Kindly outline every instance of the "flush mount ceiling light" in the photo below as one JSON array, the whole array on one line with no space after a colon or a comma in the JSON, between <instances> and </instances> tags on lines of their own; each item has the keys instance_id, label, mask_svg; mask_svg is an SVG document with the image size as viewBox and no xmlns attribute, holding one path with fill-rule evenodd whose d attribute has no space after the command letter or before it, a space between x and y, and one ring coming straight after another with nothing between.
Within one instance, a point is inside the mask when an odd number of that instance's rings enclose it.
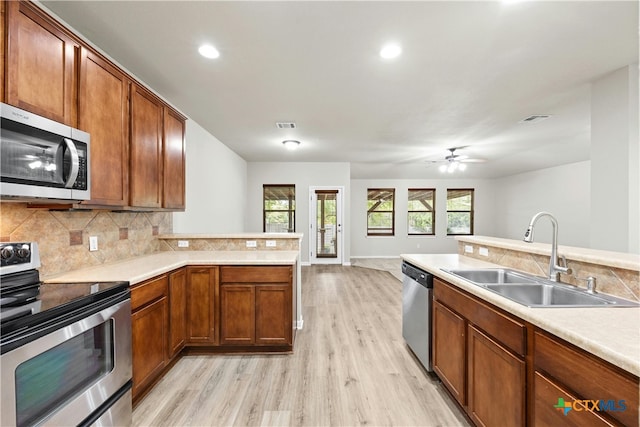
<instances>
[{"instance_id":1,"label":"flush mount ceiling light","mask_svg":"<svg viewBox=\"0 0 640 427\"><path fill-rule=\"evenodd\" d=\"M399 45L391 43L384 45L381 49L379 55L384 59L392 59L396 58L402 53L402 49Z\"/></svg>"},{"instance_id":2,"label":"flush mount ceiling light","mask_svg":"<svg viewBox=\"0 0 640 427\"><path fill-rule=\"evenodd\" d=\"M219 57L220 55L219 51L213 46L209 44L203 44L198 48L198 52L204 57L211 59L214 59Z\"/></svg>"},{"instance_id":3,"label":"flush mount ceiling light","mask_svg":"<svg viewBox=\"0 0 640 427\"><path fill-rule=\"evenodd\" d=\"M285 147L289 150L295 150L300 144L300 142L296 140L286 140L282 142Z\"/></svg>"}]
</instances>

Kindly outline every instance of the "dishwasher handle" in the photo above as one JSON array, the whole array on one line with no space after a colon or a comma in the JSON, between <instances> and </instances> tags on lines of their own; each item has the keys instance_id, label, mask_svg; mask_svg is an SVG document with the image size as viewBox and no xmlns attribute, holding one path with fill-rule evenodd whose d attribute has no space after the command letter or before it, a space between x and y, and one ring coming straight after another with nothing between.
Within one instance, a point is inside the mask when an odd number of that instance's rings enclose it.
<instances>
[{"instance_id":1,"label":"dishwasher handle","mask_svg":"<svg viewBox=\"0 0 640 427\"><path fill-rule=\"evenodd\" d=\"M403 262L402 267L402 271L404 275L410 278L426 288L433 288L433 276L429 273L424 271L419 268L412 265L406 262Z\"/></svg>"}]
</instances>

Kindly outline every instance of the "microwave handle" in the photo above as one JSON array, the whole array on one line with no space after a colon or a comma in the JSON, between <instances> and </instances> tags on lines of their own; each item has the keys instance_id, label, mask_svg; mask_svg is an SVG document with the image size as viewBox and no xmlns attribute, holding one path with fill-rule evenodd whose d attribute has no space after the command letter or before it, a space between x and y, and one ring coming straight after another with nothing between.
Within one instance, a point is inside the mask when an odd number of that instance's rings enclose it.
<instances>
[{"instance_id":1,"label":"microwave handle","mask_svg":"<svg viewBox=\"0 0 640 427\"><path fill-rule=\"evenodd\" d=\"M72 188L77 178L79 170L79 156L75 145L73 141L67 138L64 138L65 145L71 154L71 170L67 179L65 183L65 188Z\"/></svg>"}]
</instances>

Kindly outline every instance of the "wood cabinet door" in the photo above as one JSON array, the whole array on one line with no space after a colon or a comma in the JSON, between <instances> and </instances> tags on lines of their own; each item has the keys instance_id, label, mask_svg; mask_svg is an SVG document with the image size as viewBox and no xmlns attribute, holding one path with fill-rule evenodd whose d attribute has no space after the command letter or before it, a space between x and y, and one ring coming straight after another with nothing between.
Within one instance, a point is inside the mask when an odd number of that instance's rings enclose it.
<instances>
[{"instance_id":1,"label":"wood cabinet door","mask_svg":"<svg viewBox=\"0 0 640 427\"><path fill-rule=\"evenodd\" d=\"M255 285L249 284L221 284L220 289L220 323L221 327L220 338L221 345L250 345L255 343Z\"/></svg>"},{"instance_id":2,"label":"wood cabinet door","mask_svg":"<svg viewBox=\"0 0 640 427\"><path fill-rule=\"evenodd\" d=\"M587 427L592 426L597 427L618 425L613 423L604 418L596 411L591 411L585 410L578 404L578 410L570 409L566 412L562 405L566 402L571 404L576 400L581 400L561 386L541 373L536 371L534 375L534 392L533 425L537 427L549 427L562 426L573 427ZM559 399L563 399L561 404Z\"/></svg>"},{"instance_id":3,"label":"wood cabinet door","mask_svg":"<svg viewBox=\"0 0 640 427\"><path fill-rule=\"evenodd\" d=\"M292 345L292 317L291 284L275 285L265 285L261 284L255 286L255 321L256 326L255 343L258 345Z\"/></svg>"},{"instance_id":4,"label":"wood cabinet door","mask_svg":"<svg viewBox=\"0 0 640 427\"><path fill-rule=\"evenodd\" d=\"M134 207L159 208L162 202L162 130L163 108L161 101L149 92L132 83L131 96L131 133L130 160L130 205Z\"/></svg>"},{"instance_id":5,"label":"wood cabinet door","mask_svg":"<svg viewBox=\"0 0 640 427\"><path fill-rule=\"evenodd\" d=\"M162 298L132 313L132 336L133 386L132 393L134 398L160 374L166 363L167 359L168 312L167 297Z\"/></svg>"},{"instance_id":6,"label":"wood cabinet door","mask_svg":"<svg viewBox=\"0 0 640 427\"><path fill-rule=\"evenodd\" d=\"M164 112L164 161L163 184L163 207L170 209L185 209L185 145L184 141L185 125L185 119L172 110L165 107Z\"/></svg>"},{"instance_id":7,"label":"wood cabinet door","mask_svg":"<svg viewBox=\"0 0 640 427\"><path fill-rule=\"evenodd\" d=\"M434 370L455 398L464 406L466 402L466 394L465 390L466 382L466 324L465 319L437 301L433 301L433 364Z\"/></svg>"},{"instance_id":8,"label":"wood cabinet door","mask_svg":"<svg viewBox=\"0 0 640 427\"><path fill-rule=\"evenodd\" d=\"M217 322L215 315L217 304L217 267L187 267L187 343L217 344L216 326Z\"/></svg>"},{"instance_id":9,"label":"wood cabinet door","mask_svg":"<svg viewBox=\"0 0 640 427\"><path fill-rule=\"evenodd\" d=\"M468 414L477 425L496 426L524 426L526 413L526 373L525 362L517 357L473 326L468 325Z\"/></svg>"},{"instance_id":10,"label":"wood cabinet door","mask_svg":"<svg viewBox=\"0 0 640 427\"><path fill-rule=\"evenodd\" d=\"M186 323L187 290L186 269L183 268L169 275L169 329L170 333L169 342L169 358L173 358L177 354L183 349L186 341Z\"/></svg>"},{"instance_id":11,"label":"wood cabinet door","mask_svg":"<svg viewBox=\"0 0 640 427\"><path fill-rule=\"evenodd\" d=\"M130 82L125 74L98 55L82 47L81 54L78 127L90 134L91 200L81 203L94 205L117 206L126 206L129 202L129 94Z\"/></svg>"},{"instance_id":12,"label":"wood cabinet door","mask_svg":"<svg viewBox=\"0 0 640 427\"><path fill-rule=\"evenodd\" d=\"M80 45L57 24L35 6L25 1L10 1L6 3L8 18L7 38L6 99L7 103L73 127L77 127L77 57Z\"/></svg>"}]
</instances>

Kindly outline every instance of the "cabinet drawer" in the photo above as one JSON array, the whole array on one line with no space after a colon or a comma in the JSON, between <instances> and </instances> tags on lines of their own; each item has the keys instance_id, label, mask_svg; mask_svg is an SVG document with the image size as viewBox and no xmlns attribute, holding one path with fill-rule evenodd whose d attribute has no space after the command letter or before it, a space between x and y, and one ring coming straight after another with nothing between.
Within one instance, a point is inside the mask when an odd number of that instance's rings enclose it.
<instances>
[{"instance_id":1,"label":"cabinet drawer","mask_svg":"<svg viewBox=\"0 0 640 427\"><path fill-rule=\"evenodd\" d=\"M131 290L131 301L132 311L133 311L155 300L163 297L168 294L168 280L166 275L133 286Z\"/></svg>"},{"instance_id":2,"label":"cabinet drawer","mask_svg":"<svg viewBox=\"0 0 640 427\"><path fill-rule=\"evenodd\" d=\"M289 266L223 266L220 270L220 279L221 283L253 283L257 284L264 283L290 283L292 278L292 268Z\"/></svg>"},{"instance_id":3,"label":"cabinet drawer","mask_svg":"<svg viewBox=\"0 0 640 427\"><path fill-rule=\"evenodd\" d=\"M624 400L626 408L624 411L607 411L608 416L612 417L627 425L637 425L639 416L638 409L639 402L638 395L639 382L637 377L623 371L607 362L585 352L570 344L536 331L534 335L534 364L536 370L543 371L566 386L568 390L574 392L578 398L609 401L613 400L617 404L619 400Z\"/></svg>"},{"instance_id":4,"label":"cabinet drawer","mask_svg":"<svg viewBox=\"0 0 640 427\"><path fill-rule=\"evenodd\" d=\"M496 339L512 351L519 355L524 356L526 353L526 328L524 324L517 321L482 302L481 300L472 298L439 279L434 278L434 298L458 313Z\"/></svg>"}]
</instances>

